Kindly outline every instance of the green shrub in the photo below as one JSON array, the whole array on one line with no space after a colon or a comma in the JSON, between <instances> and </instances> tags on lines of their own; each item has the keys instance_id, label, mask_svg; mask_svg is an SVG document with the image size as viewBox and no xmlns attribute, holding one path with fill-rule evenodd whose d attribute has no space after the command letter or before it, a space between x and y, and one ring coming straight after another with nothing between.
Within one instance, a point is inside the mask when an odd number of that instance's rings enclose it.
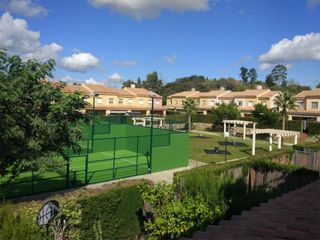
<instances>
[{"instance_id":1,"label":"green shrub","mask_svg":"<svg viewBox=\"0 0 320 240\"><path fill-rule=\"evenodd\" d=\"M43 230L38 227L35 222L35 215L31 215L30 212L31 211L20 214L17 210L14 205L10 204L5 204L0 206L0 239L7 240L35 240L35 239L39 240L43 240L48 239Z\"/></svg>"},{"instance_id":2,"label":"green shrub","mask_svg":"<svg viewBox=\"0 0 320 240\"><path fill-rule=\"evenodd\" d=\"M135 239L136 237L141 231L139 223L139 219L137 213L143 206L143 202L138 189L137 186L132 186L128 187L122 187L110 190L110 191L94 196L87 197L79 201L82 209L81 219L79 227L80 229L80 239L86 240L107 239Z\"/></svg>"},{"instance_id":3,"label":"green shrub","mask_svg":"<svg viewBox=\"0 0 320 240\"><path fill-rule=\"evenodd\" d=\"M218 207L211 209L203 196L199 195L194 196L194 197L187 195L181 197L177 197L174 189L174 185L169 185L165 183L160 183L154 186L143 184L139 187L145 203L150 203L152 210L153 218L149 218L145 223L145 228L148 233L148 239L177 239L182 236L190 236L192 232L198 229L201 229L215 218L215 216L221 214L220 208Z\"/></svg>"},{"instance_id":4,"label":"green shrub","mask_svg":"<svg viewBox=\"0 0 320 240\"><path fill-rule=\"evenodd\" d=\"M308 121L307 124L307 131L309 135L320 135L320 122L318 122Z\"/></svg>"}]
</instances>

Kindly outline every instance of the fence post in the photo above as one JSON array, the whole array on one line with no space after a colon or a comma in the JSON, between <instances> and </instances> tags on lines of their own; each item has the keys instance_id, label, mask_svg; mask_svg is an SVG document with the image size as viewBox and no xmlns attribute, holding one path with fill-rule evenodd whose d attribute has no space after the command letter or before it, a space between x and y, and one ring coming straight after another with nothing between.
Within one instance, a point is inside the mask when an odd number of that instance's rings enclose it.
<instances>
[{"instance_id":1,"label":"fence post","mask_svg":"<svg viewBox=\"0 0 320 240\"><path fill-rule=\"evenodd\" d=\"M137 136L137 141L136 156L136 176L138 173L138 162L139 148L139 136Z\"/></svg>"},{"instance_id":2,"label":"fence post","mask_svg":"<svg viewBox=\"0 0 320 240\"><path fill-rule=\"evenodd\" d=\"M70 175L69 177L70 173L70 159L68 155L67 160L67 164L66 179L66 188L69 188L69 183L70 177L69 179Z\"/></svg>"},{"instance_id":3,"label":"fence post","mask_svg":"<svg viewBox=\"0 0 320 240\"><path fill-rule=\"evenodd\" d=\"M89 141L87 138L87 148L85 160L85 185L89 184L88 183L88 162L89 146Z\"/></svg>"},{"instance_id":4,"label":"fence post","mask_svg":"<svg viewBox=\"0 0 320 240\"><path fill-rule=\"evenodd\" d=\"M113 161L113 179L115 179L115 164L116 150L116 136L114 139L114 146Z\"/></svg>"},{"instance_id":5,"label":"fence post","mask_svg":"<svg viewBox=\"0 0 320 240\"><path fill-rule=\"evenodd\" d=\"M32 169L32 178L31 189L31 193L34 194L34 172Z\"/></svg>"}]
</instances>

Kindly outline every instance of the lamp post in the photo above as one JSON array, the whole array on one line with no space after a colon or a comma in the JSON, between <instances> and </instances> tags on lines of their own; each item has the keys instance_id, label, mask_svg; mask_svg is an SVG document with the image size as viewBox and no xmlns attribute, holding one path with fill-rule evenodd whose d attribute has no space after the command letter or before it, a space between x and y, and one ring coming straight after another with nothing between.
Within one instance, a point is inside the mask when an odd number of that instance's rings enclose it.
<instances>
[{"instance_id":1,"label":"lamp post","mask_svg":"<svg viewBox=\"0 0 320 240\"><path fill-rule=\"evenodd\" d=\"M155 94L152 93L150 96L151 98L151 116L150 133L150 166L149 173L151 173L152 165L152 155L153 139L153 126L154 110L154 102Z\"/></svg>"},{"instance_id":2,"label":"lamp post","mask_svg":"<svg viewBox=\"0 0 320 240\"><path fill-rule=\"evenodd\" d=\"M95 124L95 97L100 96L94 92L93 92L92 96L93 98L92 113L92 127L91 131L92 129L91 134L91 152L93 152L93 144L94 140Z\"/></svg>"}]
</instances>

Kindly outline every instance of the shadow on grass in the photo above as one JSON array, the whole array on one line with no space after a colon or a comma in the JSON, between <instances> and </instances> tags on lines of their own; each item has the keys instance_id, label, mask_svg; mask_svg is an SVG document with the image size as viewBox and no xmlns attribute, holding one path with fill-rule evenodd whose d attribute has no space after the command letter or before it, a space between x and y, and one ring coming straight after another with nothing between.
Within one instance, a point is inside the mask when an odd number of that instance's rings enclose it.
<instances>
[{"instance_id":1,"label":"shadow on grass","mask_svg":"<svg viewBox=\"0 0 320 240\"><path fill-rule=\"evenodd\" d=\"M204 139L210 139L210 137L204 136L190 136L190 138Z\"/></svg>"},{"instance_id":2,"label":"shadow on grass","mask_svg":"<svg viewBox=\"0 0 320 240\"><path fill-rule=\"evenodd\" d=\"M245 147L250 147L245 143L241 142L237 142L229 141L228 142L222 141L218 141L219 145L224 146L226 145L229 146Z\"/></svg>"},{"instance_id":3,"label":"shadow on grass","mask_svg":"<svg viewBox=\"0 0 320 240\"><path fill-rule=\"evenodd\" d=\"M216 151L213 149L204 149L204 152L207 154L221 155L225 155L225 154L227 155L231 155L231 152L223 150Z\"/></svg>"},{"instance_id":4,"label":"shadow on grass","mask_svg":"<svg viewBox=\"0 0 320 240\"><path fill-rule=\"evenodd\" d=\"M252 153L252 149L244 149L246 150L242 150L240 151L246 154L251 155ZM256 152L258 150L262 151L266 153L269 152L269 151L265 149L260 147L261 148L256 148Z\"/></svg>"}]
</instances>

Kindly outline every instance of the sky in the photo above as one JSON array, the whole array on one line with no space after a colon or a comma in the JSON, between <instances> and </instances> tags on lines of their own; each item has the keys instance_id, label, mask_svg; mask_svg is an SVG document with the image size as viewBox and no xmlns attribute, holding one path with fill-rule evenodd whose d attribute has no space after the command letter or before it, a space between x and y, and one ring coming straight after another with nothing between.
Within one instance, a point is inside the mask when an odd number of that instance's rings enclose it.
<instances>
[{"instance_id":1,"label":"sky","mask_svg":"<svg viewBox=\"0 0 320 240\"><path fill-rule=\"evenodd\" d=\"M56 61L55 79L71 82L102 83L112 87L121 87L123 81L130 79L135 80L139 77L144 80L149 72L156 71L164 82L171 82L177 78L196 74L212 78L231 77L239 79L239 67L256 68L258 72L258 79L263 80L276 64L285 64L288 69L288 79L306 85L313 87L320 83L320 0L116 0L0 0L0 48L6 49L9 55L16 54L21 55L23 59L35 58L41 61L52 59Z\"/></svg>"}]
</instances>

